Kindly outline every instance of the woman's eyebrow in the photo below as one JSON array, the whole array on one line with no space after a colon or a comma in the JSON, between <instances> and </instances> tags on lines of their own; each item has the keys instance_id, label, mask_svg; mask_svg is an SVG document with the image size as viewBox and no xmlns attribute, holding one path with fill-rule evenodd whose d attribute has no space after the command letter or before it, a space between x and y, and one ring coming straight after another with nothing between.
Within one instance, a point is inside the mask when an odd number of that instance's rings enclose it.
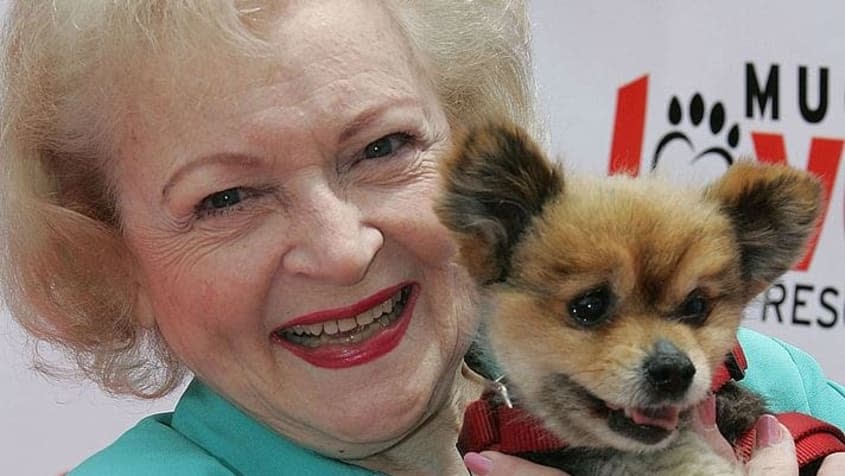
<instances>
[{"instance_id":1,"label":"woman's eyebrow","mask_svg":"<svg viewBox=\"0 0 845 476\"><path fill-rule=\"evenodd\" d=\"M338 137L338 143L343 143L356 136L362 130L368 127L389 110L397 108L406 109L417 108L422 110L423 108L418 98L412 97L407 97L394 100L366 109L355 116L343 129Z\"/></svg>"},{"instance_id":2,"label":"woman's eyebrow","mask_svg":"<svg viewBox=\"0 0 845 476\"><path fill-rule=\"evenodd\" d=\"M178 168L168 179L162 189L162 202L166 201L170 191L177 182L194 170L200 167L217 164L233 166L252 167L257 166L261 159L252 156L239 153L225 152L220 152L195 158Z\"/></svg>"}]
</instances>

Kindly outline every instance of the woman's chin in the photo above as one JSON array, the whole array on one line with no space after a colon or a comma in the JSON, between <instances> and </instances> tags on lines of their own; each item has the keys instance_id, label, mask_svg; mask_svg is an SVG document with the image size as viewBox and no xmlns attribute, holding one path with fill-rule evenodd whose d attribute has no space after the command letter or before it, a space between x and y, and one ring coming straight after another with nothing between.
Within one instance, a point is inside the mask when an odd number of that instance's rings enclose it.
<instances>
[{"instance_id":1,"label":"woman's chin","mask_svg":"<svg viewBox=\"0 0 845 476\"><path fill-rule=\"evenodd\" d=\"M348 412L332 412L334 417L324 420L327 424L326 433L336 437L337 441L359 446L362 454L367 454L374 449L382 450L392 446L406 438L428 422L432 421L432 417L449 402L449 389L438 382L431 382L424 386L414 386L402 388L400 396L399 388L388 389L386 394L371 395L363 405L360 401Z\"/></svg>"},{"instance_id":2,"label":"woman's chin","mask_svg":"<svg viewBox=\"0 0 845 476\"><path fill-rule=\"evenodd\" d=\"M383 404L377 401L372 401L368 404L354 406L354 413L346 412L334 412L334 417L327 420L326 434L334 435L340 441L356 444L387 443L393 444L415 429L433 413L434 409L429 404L431 400L402 402L395 400L387 400Z\"/></svg>"}]
</instances>

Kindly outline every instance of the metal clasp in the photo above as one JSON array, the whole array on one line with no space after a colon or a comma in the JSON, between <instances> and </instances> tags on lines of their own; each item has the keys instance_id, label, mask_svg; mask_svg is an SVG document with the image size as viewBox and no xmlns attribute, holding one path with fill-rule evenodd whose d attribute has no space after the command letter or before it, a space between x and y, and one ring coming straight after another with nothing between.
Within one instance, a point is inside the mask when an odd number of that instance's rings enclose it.
<instances>
[{"instance_id":1,"label":"metal clasp","mask_svg":"<svg viewBox=\"0 0 845 476\"><path fill-rule=\"evenodd\" d=\"M505 376L503 375L498 378L492 381L490 385L492 389L501 399L504 404L509 408L513 408L513 404L506 386L503 382Z\"/></svg>"}]
</instances>

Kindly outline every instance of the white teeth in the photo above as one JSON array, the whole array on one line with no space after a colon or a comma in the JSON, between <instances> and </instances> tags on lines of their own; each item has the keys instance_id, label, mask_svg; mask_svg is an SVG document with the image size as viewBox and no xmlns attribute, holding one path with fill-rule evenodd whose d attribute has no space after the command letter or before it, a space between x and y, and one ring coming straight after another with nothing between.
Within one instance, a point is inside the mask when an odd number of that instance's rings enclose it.
<instances>
[{"instance_id":1,"label":"white teeth","mask_svg":"<svg viewBox=\"0 0 845 476\"><path fill-rule=\"evenodd\" d=\"M323 326L324 332L330 335L333 335L337 333L339 328L338 323L337 321L326 321Z\"/></svg>"},{"instance_id":2,"label":"white teeth","mask_svg":"<svg viewBox=\"0 0 845 476\"><path fill-rule=\"evenodd\" d=\"M340 332L346 332L355 328L358 324L354 318L347 318L349 319L344 319L337 321L337 325Z\"/></svg>"},{"instance_id":3,"label":"white teeth","mask_svg":"<svg viewBox=\"0 0 845 476\"><path fill-rule=\"evenodd\" d=\"M350 331L356 328L369 325L392 312L397 304L402 300L402 293L400 292L378 305L353 317L332 321L328 321L307 325L297 325L292 327L287 331L295 335L302 336L308 335L317 337L324 333L328 335L333 335Z\"/></svg>"},{"instance_id":4,"label":"white teeth","mask_svg":"<svg viewBox=\"0 0 845 476\"><path fill-rule=\"evenodd\" d=\"M372 312L366 312L356 316L355 319L359 326L364 326L369 324L375 320Z\"/></svg>"}]
</instances>

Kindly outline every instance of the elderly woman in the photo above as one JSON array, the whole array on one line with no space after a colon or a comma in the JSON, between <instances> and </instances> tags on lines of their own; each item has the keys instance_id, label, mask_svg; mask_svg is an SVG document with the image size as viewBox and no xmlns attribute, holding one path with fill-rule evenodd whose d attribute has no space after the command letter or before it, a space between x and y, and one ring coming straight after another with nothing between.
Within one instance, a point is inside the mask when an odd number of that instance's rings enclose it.
<instances>
[{"instance_id":1,"label":"elderly woman","mask_svg":"<svg viewBox=\"0 0 845 476\"><path fill-rule=\"evenodd\" d=\"M3 290L12 315L33 335L64 348L83 372L109 392L155 398L171 392L189 370L195 377L173 413L147 418L71 474L412 474L467 474L455 442L465 404L480 395L480 380L460 363L477 325L473 290L463 271L453 263L454 247L431 211L438 156L449 147L452 127L488 115L506 115L531 129L534 123L524 4L512 1L366 1L276 2L253 0L122 1L24 0L12 4L5 48L2 123ZM548 474L548 470L496 454L471 455L467 461L478 474ZM790 403L829 418L845 401L808 366L813 398ZM788 351L760 336L744 337L751 360L776 358ZM789 388L771 398L785 408ZM750 383L763 389L770 380L760 375Z\"/></svg>"}]
</instances>

